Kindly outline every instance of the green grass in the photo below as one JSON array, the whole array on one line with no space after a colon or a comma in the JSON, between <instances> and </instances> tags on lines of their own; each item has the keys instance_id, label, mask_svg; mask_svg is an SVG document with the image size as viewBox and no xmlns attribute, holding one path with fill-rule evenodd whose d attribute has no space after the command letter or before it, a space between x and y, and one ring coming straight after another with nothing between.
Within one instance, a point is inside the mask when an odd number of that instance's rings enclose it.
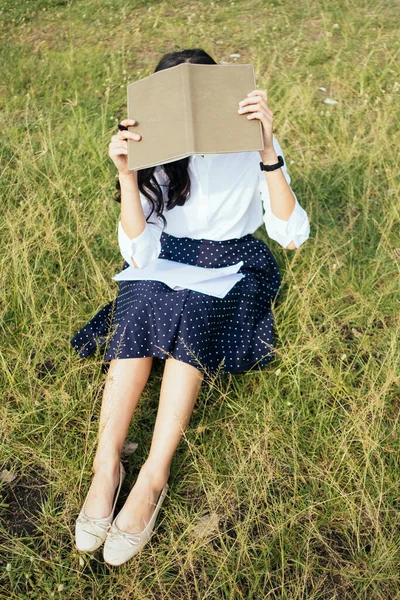
<instances>
[{"instance_id":1,"label":"green grass","mask_svg":"<svg viewBox=\"0 0 400 600\"><path fill-rule=\"evenodd\" d=\"M367 0L192 2L5 0L1 8L1 213L1 465L17 478L1 484L0 597L9 600L54 598L287 600L400 599L399 456L399 295L399 101L400 97L398 3ZM311 238L297 251L285 251L260 228L255 235L270 244L283 275L283 300L275 310L277 358L262 372L226 377L201 390L191 421L172 463L170 494L160 513L157 531L139 558L113 570L103 563L101 552L82 556L73 546L74 524L90 482L104 378L98 357L79 362L68 340L93 314L116 295L117 285L111 278L122 266L115 232L120 208L113 200L115 173L107 148L118 121L126 116L126 84L151 73L163 53L187 47L204 47L216 60L255 64L258 88L267 89L276 135L283 147L295 193L311 219ZM157 362L134 417L128 437L140 445L129 461L129 483L148 454L163 367ZM195 534L200 518L214 514L218 526L205 539ZM334 106L322 102L327 96L338 101Z\"/></svg>"}]
</instances>

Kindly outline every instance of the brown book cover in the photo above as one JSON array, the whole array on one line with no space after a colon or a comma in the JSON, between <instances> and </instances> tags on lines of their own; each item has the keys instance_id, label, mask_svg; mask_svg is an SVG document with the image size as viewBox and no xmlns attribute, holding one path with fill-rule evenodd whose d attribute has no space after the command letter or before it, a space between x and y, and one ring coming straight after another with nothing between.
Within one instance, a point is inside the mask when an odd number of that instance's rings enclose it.
<instances>
[{"instance_id":1,"label":"brown book cover","mask_svg":"<svg viewBox=\"0 0 400 600\"><path fill-rule=\"evenodd\" d=\"M238 114L238 103L251 91L256 88L254 68L252 64L228 65L209 65L189 63L182 63L176 66L156 72L127 86L127 100L128 118L136 121L136 125L127 127L129 131L141 133L142 139L138 142L128 139L128 169L138 170L178 160L194 154L213 154L248 151L261 151L264 147L261 122L257 118L247 120L246 113Z\"/></svg>"}]
</instances>

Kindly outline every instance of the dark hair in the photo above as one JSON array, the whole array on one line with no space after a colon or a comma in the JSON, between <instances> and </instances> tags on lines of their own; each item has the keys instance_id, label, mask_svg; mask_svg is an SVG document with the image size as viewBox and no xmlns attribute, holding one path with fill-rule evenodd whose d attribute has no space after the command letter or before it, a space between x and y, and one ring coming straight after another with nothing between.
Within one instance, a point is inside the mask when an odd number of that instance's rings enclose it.
<instances>
[{"instance_id":1,"label":"dark hair","mask_svg":"<svg viewBox=\"0 0 400 600\"><path fill-rule=\"evenodd\" d=\"M166 210L170 210L176 206L183 206L188 199L190 195L191 184L188 169L189 157L161 165L168 177L169 182L167 195L168 199L165 206ZM152 208L147 218L148 220L154 211L157 216L161 217L165 227L166 219L162 213L164 207L162 191L154 175L155 166L138 170L138 183L139 189L149 201ZM166 53L160 60L155 69L155 72L175 66L182 63L213 64L217 64L215 60L206 52L203 49L197 48ZM114 198L115 201L121 202L120 183L118 178L116 186L118 193Z\"/></svg>"}]
</instances>

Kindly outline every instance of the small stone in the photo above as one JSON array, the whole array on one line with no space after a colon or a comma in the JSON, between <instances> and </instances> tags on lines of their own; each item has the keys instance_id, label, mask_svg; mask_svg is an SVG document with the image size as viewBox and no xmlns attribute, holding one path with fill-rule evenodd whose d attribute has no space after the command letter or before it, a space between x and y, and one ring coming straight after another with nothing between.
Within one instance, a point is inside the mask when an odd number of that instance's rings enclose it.
<instances>
[{"instance_id":1,"label":"small stone","mask_svg":"<svg viewBox=\"0 0 400 600\"><path fill-rule=\"evenodd\" d=\"M197 526L193 530L196 536L203 537L213 532L218 527L219 517L218 513L211 513L213 514L208 514L200 518Z\"/></svg>"},{"instance_id":2,"label":"small stone","mask_svg":"<svg viewBox=\"0 0 400 600\"><path fill-rule=\"evenodd\" d=\"M124 443L121 453L121 456L126 457L130 456L137 448L139 443L135 442L131 442L129 441Z\"/></svg>"},{"instance_id":3,"label":"small stone","mask_svg":"<svg viewBox=\"0 0 400 600\"><path fill-rule=\"evenodd\" d=\"M10 483L18 476L5 469L0 472L0 482Z\"/></svg>"}]
</instances>

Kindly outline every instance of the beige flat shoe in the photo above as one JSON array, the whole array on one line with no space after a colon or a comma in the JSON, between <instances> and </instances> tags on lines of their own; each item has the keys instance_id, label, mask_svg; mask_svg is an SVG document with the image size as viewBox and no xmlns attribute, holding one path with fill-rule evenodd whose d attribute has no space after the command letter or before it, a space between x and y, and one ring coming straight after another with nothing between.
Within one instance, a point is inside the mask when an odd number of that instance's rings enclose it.
<instances>
[{"instance_id":1,"label":"beige flat shoe","mask_svg":"<svg viewBox=\"0 0 400 600\"><path fill-rule=\"evenodd\" d=\"M84 552L92 552L99 548L106 539L107 532L111 524L117 501L126 472L122 462L120 462L120 472L119 483L116 490L112 510L109 516L104 518L91 518L85 514L85 508L87 497L76 521L75 528L75 541L77 549Z\"/></svg>"},{"instance_id":2,"label":"beige flat shoe","mask_svg":"<svg viewBox=\"0 0 400 600\"><path fill-rule=\"evenodd\" d=\"M119 566L127 561L139 552L149 540L152 534L158 513L169 488L168 483L166 483L160 495L152 516L144 529L137 533L130 533L120 530L116 524L117 516L112 523L107 535L103 549L103 556L106 563L115 566Z\"/></svg>"}]
</instances>

